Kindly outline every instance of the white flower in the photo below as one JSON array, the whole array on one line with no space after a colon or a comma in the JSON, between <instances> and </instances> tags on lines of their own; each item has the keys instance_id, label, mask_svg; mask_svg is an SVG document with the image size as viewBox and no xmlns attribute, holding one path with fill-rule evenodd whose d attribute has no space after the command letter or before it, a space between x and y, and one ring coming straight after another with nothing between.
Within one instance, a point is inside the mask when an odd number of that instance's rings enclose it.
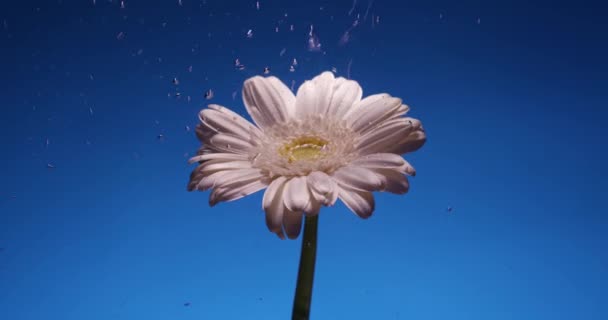
<instances>
[{"instance_id":1,"label":"white flower","mask_svg":"<svg viewBox=\"0 0 608 320\"><path fill-rule=\"evenodd\" d=\"M282 238L297 238L300 232L303 214L318 215L321 206L331 206L339 199L360 218L368 218L374 210L373 191L385 191L398 194L407 193L409 185L406 175L415 175L415 170L399 155L419 149L427 139L419 120L403 116L410 110L401 100L384 93L372 95L362 99L362 90L358 83L341 77L337 78L330 72L325 72L309 81L304 82L299 88L296 96L276 77L254 77L244 81L243 94L244 103L256 126L227 108L213 104L199 113L200 122L196 131L202 145L197 155L189 160L200 163L191 175L188 190L212 190L209 201L211 206L221 201L232 201L266 188L263 203L268 229Z\"/></svg>"}]
</instances>

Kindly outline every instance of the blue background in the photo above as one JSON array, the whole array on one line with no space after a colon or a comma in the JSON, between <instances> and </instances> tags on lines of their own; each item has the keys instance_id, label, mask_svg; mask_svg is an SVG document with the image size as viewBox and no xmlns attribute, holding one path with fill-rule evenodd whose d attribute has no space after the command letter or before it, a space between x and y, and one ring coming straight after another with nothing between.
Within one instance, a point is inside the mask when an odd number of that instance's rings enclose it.
<instances>
[{"instance_id":1,"label":"blue background","mask_svg":"<svg viewBox=\"0 0 608 320\"><path fill-rule=\"evenodd\" d=\"M159 1L127 0L122 10L118 1L96 0L10 1L3 0L0 7L0 104L0 179L0 319L286 319L290 316L301 241L281 241L266 229L260 193L209 209L208 194L185 192L191 167L186 161L200 146L193 133L198 111L209 102L225 105L246 116L239 92L243 81L270 66L274 75L297 86L322 71L337 67L337 74L359 80L365 95L382 92L402 97L425 127L429 139L422 149L405 157L418 169L407 196L378 194L374 217L361 221L341 204L321 211L317 268L311 319L608 319L608 267L606 198L606 112L608 24L601 2L431 1L374 1L365 17L368 0L350 1L260 1L259 12L254 1L208 0ZM314 24L325 53L306 51L308 25ZM337 43L359 14L360 22L345 45ZM232 64L237 57L247 68L239 72ZM292 59L297 57L299 65L294 73L288 71ZM207 102L202 95L211 88L216 96Z\"/></svg>"}]
</instances>

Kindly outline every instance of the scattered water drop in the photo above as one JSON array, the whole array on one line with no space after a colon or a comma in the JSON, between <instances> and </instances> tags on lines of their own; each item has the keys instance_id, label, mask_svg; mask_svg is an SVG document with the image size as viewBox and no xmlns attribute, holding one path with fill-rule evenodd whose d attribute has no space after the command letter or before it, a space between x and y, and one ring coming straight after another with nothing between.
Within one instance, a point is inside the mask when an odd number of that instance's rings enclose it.
<instances>
[{"instance_id":1,"label":"scattered water drop","mask_svg":"<svg viewBox=\"0 0 608 320\"><path fill-rule=\"evenodd\" d=\"M208 100L209 100L213 98L214 97L214 93L210 88L206 93L205 91L204 98Z\"/></svg>"}]
</instances>

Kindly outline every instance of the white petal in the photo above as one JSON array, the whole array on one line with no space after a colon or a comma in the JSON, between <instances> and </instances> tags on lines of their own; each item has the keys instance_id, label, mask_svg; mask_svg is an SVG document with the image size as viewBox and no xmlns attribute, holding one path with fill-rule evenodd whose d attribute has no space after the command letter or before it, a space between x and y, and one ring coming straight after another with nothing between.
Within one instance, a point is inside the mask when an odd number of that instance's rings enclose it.
<instances>
[{"instance_id":1,"label":"white petal","mask_svg":"<svg viewBox=\"0 0 608 320\"><path fill-rule=\"evenodd\" d=\"M407 162L401 156L396 154L390 153L377 153L375 154L371 154L360 157L351 162L354 165L360 166L368 168L398 168L403 166Z\"/></svg>"},{"instance_id":2,"label":"white petal","mask_svg":"<svg viewBox=\"0 0 608 320\"><path fill-rule=\"evenodd\" d=\"M242 116L227 108L219 105L214 104L210 104L207 108L223 113L231 119L243 129L251 134L256 137L260 137L261 133L260 129L244 118Z\"/></svg>"},{"instance_id":3,"label":"white petal","mask_svg":"<svg viewBox=\"0 0 608 320\"><path fill-rule=\"evenodd\" d=\"M282 229L285 207L283 201L283 192L286 178L280 177L271 182L265 192L263 198L263 209L265 210L266 222L268 229L282 239L286 238Z\"/></svg>"},{"instance_id":4,"label":"white petal","mask_svg":"<svg viewBox=\"0 0 608 320\"><path fill-rule=\"evenodd\" d=\"M400 172L394 170L388 169L375 169L374 171L380 176L383 181L384 189L381 191L384 191L396 194L405 194L409 189L409 184L408 180L406 176Z\"/></svg>"},{"instance_id":5,"label":"white petal","mask_svg":"<svg viewBox=\"0 0 608 320\"><path fill-rule=\"evenodd\" d=\"M250 161L226 161L217 159L219 160L210 160L205 162L201 164L201 168L200 172L205 175L209 175L213 173L218 171L240 169L251 169L252 167Z\"/></svg>"},{"instance_id":6,"label":"white petal","mask_svg":"<svg viewBox=\"0 0 608 320\"><path fill-rule=\"evenodd\" d=\"M335 181L344 186L354 189L364 191L374 191L382 188L382 181L372 170L352 165L350 165L341 168L335 172L334 172L332 176Z\"/></svg>"},{"instance_id":7,"label":"white petal","mask_svg":"<svg viewBox=\"0 0 608 320\"><path fill-rule=\"evenodd\" d=\"M285 121L290 118L295 102L295 98L289 89L279 80L274 77L262 78L264 77L256 76L245 80L243 88L243 97L244 103L249 113L258 126L262 128L271 126L277 123Z\"/></svg>"},{"instance_id":8,"label":"white petal","mask_svg":"<svg viewBox=\"0 0 608 320\"><path fill-rule=\"evenodd\" d=\"M213 206L219 202L223 201L228 202L236 200L263 189L268 185L260 180L255 180L245 184L233 187L229 187L221 188L214 189L210 196L209 205Z\"/></svg>"},{"instance_id":9,"label":"white petal","mask_svg":"<svg viewBox=\"0 0 608 320\"><path fill-rule=\"evenodd\" d=\"M340 186L339 197L346 206L354 213L360 217L365 219L370 217L374 210L375 204L373 196L370 192L363 192L342 187Z\"/></svg>"},{"instance_id":10,"label":"white petal","mask_svg":"<svg viewBox=\"0 0 608 320\"><path fill-rule=\"evenodd\" d=\"M248 154L252 147L252 144L248 142L233 136L219 133L210 138L210 145L220 151L229 153Z\"/></svg>"},{"instance_id":11,"label":"white petal","mask_svg":"<svg viewBox=\"0 0 608 320\"><path fill-rule=\"evenodd\" d=\"M330 206L334 204L337 198L338 193L338 189L336 184L333 179L323 172L315 171L308 175L307 179L308 185L311 191L312 195L317 201L326 206Z\"/></svg>"},{"instance_id":12,"label":"white petal","mask_svg":"<svg viewBox=\"0 0 608 320\"><path fill-rule=\"evenodd\" d=\"M298 89L296 95L295 111L298 118L301 118L309 114L316 114L317 96L317 88L314 82L310 81L305 81Z\"/></svg>"},{"instance_id":13,"label":"white petal","mask_svg":"<svg viewBox=\"0 0 608 320\"><path fill-rule=\"evenodd\" d=\"M307 216L313 216L318 215L319 212L321 207L321 204L315 199L314 199L311 194L311 199L309 203L309 206L304 210L304 214Z\"/></svg>"},{"instance_id":14,"label":"white petal","mask_svg":"<svg viewBox=\"0 0 608 320\"><path fill-rule=\"evenodd\" d=\"M339 77L334 82L334 91L330 105L329 113L333 115L337 118L345 118L349 112L353 109L354 105L360 101L362 96L362 89L356 81L349 80Z\"/></svg>"},{"instance_id":15,"label":"white petal","mask_svg":"<svg viewBox=\"0 0 608 320\"><path fill-rule=\"evenodd\" d=\"M286 209L283 215L283 224L284 230L286 234L289 239L294 239L298 237L301 231L302 227L302 220L303 214L299 211L296 212Z\"/></svg>"},{"instance_id":16,"label":"white petal","mask_svg":"<svg viewBox=\"0 0 608 320\"><path fill-rule=\"evenodd\" d=\"M187 161L191 164L197 162L205 161L209 160L213 160L218 159L216 160L233 161L243 161L248 160L248 156L243 154L223 153L210 153L206 154L203 154L195 156L191 158Z\"/></svg>"},{"instance_id":17,"label":"white petal","mask_svg":"<svg viewBox=\"0 0 608 320\"><path fill-rule=\"evenodd\" d=\"M412 130L411 125L406 118L398 118L400 119L391 120L386 122L380 127L369 132L360 138L357 143L357 147L360 154L366 154L388 152L395 148L395 145Z\"/></svg>"},{"instance_id":18,"label":"white petal","mask_svg":"<svg viewBox=\"0 0 608 320\"><path fill-rule=\"evenodd\" d=\"M250 130L237 120L234 120L228 115L212 109L204 109L199 113L199 117L202 123L210 127L216 132L229 134L240 138L244 140L251 141L254 136Z\"/></svg>"},{"instance_id":19,"label":"white petal","mask_svg":"<svg viewBox=\"0 0 608 320\"><path fill-rule=\"evenodd\" d=\"M310 195L306 181L306 177L294 177L286 183L284 195L284 202L287 209L297 212L301 212L305 210L309 205L310 199Z\"/></svg>"},{"instance_id":20,"label":"white petal","mask_svg":"<svg viewBox=\"0 0 608 320\"><path fill-rule=\"evenodd\" d=\"M394 112L398 110L401 105L401 99L392 97L386 94L381 94L364 98L358 105L348 116L347 121L355 131L363 133L370 129L375 127L380 123L391 117Z\"/></svg>"},{"instance_id":21,"label":"white petal","mask_svg":"<svg viewBox=\"0 0 608 320\"><path fill-rule=\"evenodd\" d=\"M295 114L295 106L296 98L290 88L288 88L279 78L272 76L268 76L270 77L263 78L267 80L280 96L283 102L282 108L281 112L285 114L286 118L292 118Z\"/></svg>"},{"instance_id":22,"label":"white petal","mask_svg":"<svg viewBox=\"0 0 608 320\"><path fill-rule=\"evenodd\" d=\"M425 132L421 130L418 130L410 133L400 141L397 144L393 150L390 151L400 154L403 154L415 151L422 147L426 141L426 136Z\"/></svg>"},{"instance_id":23,"label":"white petal","mask_svg":"<svg viewBox=\"0 0 608 320\"><path fill-rule=\"evenodd\" d=\"M232 185L238 185L242 184L247 183L254 180L261 180L263 176L260 170L251 168L253 169L243 169L220 171L203 177L199 182L196 189L202 190L206 190L210 188L224 187L228 187Z\"/></svg>"},{"instance_id":24,"label":"white petal","mask_svg":"<svg viewBox=\"0 0 608 320\"><path fill-rule=\"evenodd\" d=\"M200 123L196 125L195 131L196 135L199 140L205 144L207 144L210 138L217 133L215 130L211 130L209 127L201 123Z\"/></svg>"},{"instance_id":25,"label":"white petal","mask_svg":"<svg viewBox=\"0 0 608 320\"><path fill-rule=\"evenodd\" d=\"M402 104L398 109L393 112L390 119L394 119L406 114L408 113L410 109L408 105Z\"/></svg>"}]
</instances>

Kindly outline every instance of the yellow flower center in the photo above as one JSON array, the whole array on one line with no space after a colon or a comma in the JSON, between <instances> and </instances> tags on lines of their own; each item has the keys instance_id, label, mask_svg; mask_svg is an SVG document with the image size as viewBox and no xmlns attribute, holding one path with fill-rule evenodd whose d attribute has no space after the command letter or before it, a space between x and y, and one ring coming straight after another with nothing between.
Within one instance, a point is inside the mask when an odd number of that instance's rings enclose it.
<instances>
[{"instance_id":1,"label":"yellow flower center","mask_svg":"<svg viewBox=\"0 0 608 320\"><path fill-rule=\"evenodd\" d=\"M315 137L305 136L294 139L282 146L279 150L280 155L286 158L290 164L295 161L308 160L313 160L318 159L321 155L323 150L328 143L328 142L322 139Z\"/></svg>"}]
</instances>

